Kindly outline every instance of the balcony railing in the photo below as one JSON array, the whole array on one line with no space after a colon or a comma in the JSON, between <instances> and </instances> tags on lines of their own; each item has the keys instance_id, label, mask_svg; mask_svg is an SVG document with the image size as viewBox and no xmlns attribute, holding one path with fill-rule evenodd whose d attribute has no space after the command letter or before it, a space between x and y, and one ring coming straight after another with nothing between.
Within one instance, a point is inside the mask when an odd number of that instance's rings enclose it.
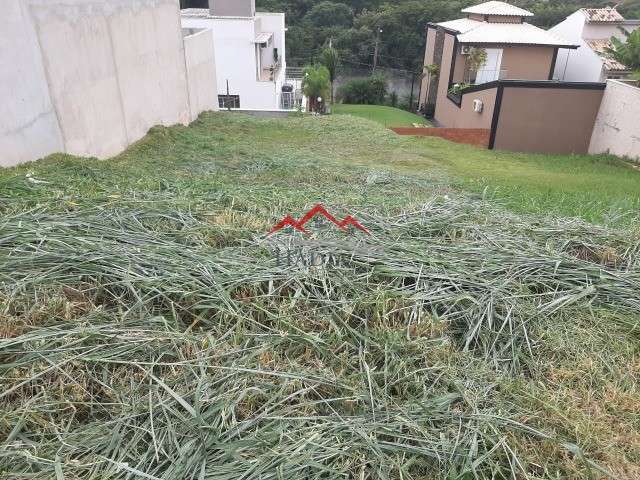
<instances>
[{"instance_id":1,"label":"balcony railing","mask_svg":"<svg viewBox=\"0 0 640 480\"><path fill-rule=\"evenodd\" d=\"M472 85L477 85L491 82L493 81L507 79L508 77L508 71L505 69L497 69L487 70L483 69L477 72L468 72L465 76L465 83Z\"/></svg>"},{"instance_id":2,"label":"balcony railing","mask_svg":"<svg viewBox=\"0 0 640 480\"><path fill-rule=\"evenodd\" d=\"M508 78L508 72L504 69L498 69L494 70L482 70L479 72L468 72L465 76L465 81L452 85L447 93L447 97L457 105L460 106L462 102L462 97L464 94L466 89L473 86L481 85L499 80L503 80Z\"/></svg>"},{"instance_id":3,"label":"balcony railing","mask_svg":"<svg viewBox=\"0 0 640 480\"><path fill-rule=\"evenodd\" d=\"M280 108L284 110L296 110L302 107L303 94L298 90L294 92L281 92L280 101Z\"/></svg>"},{"instance_id":4,"label":"balcony railing","mask_svg":"<svg viewBox=\"0 0 640 480\"><path fill-rule=\"evenodd\" d=\"M304 68L302 67L289 67L288 65L286 73L287 79L298 80L302 80L304 76Z\"/></svg>"}]
</instances>

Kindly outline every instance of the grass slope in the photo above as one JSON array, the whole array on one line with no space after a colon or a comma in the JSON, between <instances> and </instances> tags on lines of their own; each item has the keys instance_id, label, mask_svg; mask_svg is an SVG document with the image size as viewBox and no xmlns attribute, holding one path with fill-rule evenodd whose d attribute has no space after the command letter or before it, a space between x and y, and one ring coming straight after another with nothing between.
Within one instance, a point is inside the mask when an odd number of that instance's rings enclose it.
<instances>
[{"instance_id":1,"label":"grass slope","mask_svg":"<svg viewBox=\"0 0 640 480\"><path fill-rule=\"evenodd\" d=\"M334 114L347 114L374 121L388 127L411 127L414 123L423 124L429 124L429 122L420 116L400 109L386 106L372 105L363 105L335 104L332 108Z\"/></svg>"},{"instance_id":2,"label":"grass slope","mask_svg":"<svg viewBox=\"0 0 640 480\"><path fill-rule=\"evenodd\" d=\"M452 167L444 153L477 155L482 161L497 155L398 136L370 122L344 117L264 120L229 114L207 114L190 127L157 128L122 155L106 162L62 156L0 172L0 474L1 478L73 479L176 478L212 479L347 478L394 479L575 479L612 477L629 480L640 476L638 304L640 239L632 227L595 226L578 220L516 214L451 186ZM373 235L347 234L318 225L310 239L288 234L267 238L263 235L286 214L297 216L319 201L340 218L353 213ZM286 248L326 255L322 267L277 262Z\"/></svg>"},{"instance_id":3,"label":"grass slope","mask_svg":"<svg viewBox=\"0 0 640 480\"><path fill-rule=\"evenodd\" d=\"M420 140L424 147L424 153L460 181L464 187L499 199L515 210L521 212L552 213L569 216L577 216L593 222L624 222L636 219L640 208L640 171L629 163L612 156L519 154L510 152L493 152L455 144L437 139Z\"/></svg>"}]
</instances>

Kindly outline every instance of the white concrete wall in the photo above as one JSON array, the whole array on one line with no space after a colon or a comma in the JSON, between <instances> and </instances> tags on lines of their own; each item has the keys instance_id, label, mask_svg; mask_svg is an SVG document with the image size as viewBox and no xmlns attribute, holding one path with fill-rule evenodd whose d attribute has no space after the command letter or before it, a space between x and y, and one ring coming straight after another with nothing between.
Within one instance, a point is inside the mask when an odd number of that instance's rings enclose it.
<instances>
[{"instance_id":1,"label":"white concrete wall","mask_svg":"<svg viewBox=\"0 0 640 480\"><path fill-rule=\"evenodd\" d=\"M57 151L101 158L113 156L144 136L153 125L187 124L197 109L190 109L187 71L178 0L4 0L0 27L0 165L7 166L29 161Z\"/></svg>"},{"instance_id":2,"label":"white concrete wall","mask_svg":"<svg viewBox=\"0 0 640 480\"><path fill-rule=\"evenodd\" d=\"M49 81L51 95L58 115L66 151L78 155L105 158L116 154L144 136L153 125L187 124L190 118L183 39L179 21L179 4L173 0L110 0L97 3L80 0L59 2L26 0L31 4L32 19L35 24Z\"/></svg>"},{"instance_id":3,"label":"white concrete wall","mask_svg":"<svg viewBox=\"0 0 640 480\"><path fill-rule=\"evenodd\" d=\"M581 46L576 50L571 50L563 49L559 50L554 79L563 81L574 82L601 82L605 80L604 64L600 56L593 51L582 39L577 43Z\"/></svg>"},{"instance_id":4,"label":"white concrete wall","mask_svg":"<svg viewBox=\"0 0 640 480\"><path fill-rule=\"evenodd\" d=\"M604 95L596 121L590 145L589 152L593 154L608 153L623 157L640 160L640 101L640 89L615 80L609 80Z\"/></svg>"},{"instance_id":5,"label":"white concrete wall","mask_svg":"<svg viewBox=\"0 0 640 480\"><path fill-rule=\"evenodd\" d=\"M254 40L260 32L272 32L274 36L273 40L282 60L286 59L285 46L285 27L284 14L256 14L256 18L242 17L212 17L206 14L187 14L183 11L182 22L183 28L198 28L211 29L213 33L213 43L215 51L217 78L217 92L221 95L227 93L227 80L230 95L240 95L241 109L269 110L278 109L281 87L285 77L286 62L274 81L259 81L258 76L257 50Z\"/></svg>"},{"instance_id":6,"label":"white concrete wall","mask_svg":"<svg viewBox=\"0 0 640 480\"><path fill-rule=\"evenodd\" d=\"M629 33L633 32L637 27L629 25L619 26L620 25L598 24L590 24L586 23L584 27L583 34L584 39L592 40L597 39L604 40L608 40L612 37L615 37L622 41L626 41L626 37L620 29L624 29Z\"/></svg>"},{"instance_id":7,"label":"white concrete wall","mask_svg":"<svg viewBox=\"0 0 640 480\"><path fill-rule=\"evenodd\" d=\"M280 99L282 86L286 80L286 35L285 14L281 13L257 13L256 15L260 22L261 31L273 33L273 47L278 49L279 58L281 63L281 67L274 80L276 84L276 108L279 108L281 104ZM273 54L269 52L269 63L273 57Z\"/></svg>"},{"instance_id":8,"label":"white concrete wall","mask_svg":"<svg viewBox=\"0 0 640 480\"><path fill-rule=\"evenodd\" d=\"M564 49L559 49L554 75L554 80L571 81L598 82L603 80L603 63L600 57L595 53L591 49L584 41L584 30L586 26L586 17L580 10L571 15L564 21L549 30L549 31L566 39L579 46L578 50Z\"/></svg>"},{"instance_id":9,"label":"white concrete wall","mask_svg":"<svg viewBox=\"0 0 640 480\"><path fill-rule=\"evenodd\" d=\"M218 111L218 104L216 78L215 53L213 42L213 34L211 30L204 30L184 38L186 64L189 90L189 100L192 122L204 111Z\"/></svg>"},{"instance_id":10,"label":"white concrete wall","mask_svg":"<svg viewBox=\"0 0 640 480\"><path fill-rule=\"evenodd\" d=\"M605 24L592 24L586 23L587 19L582 11L577 11L562 22L548 31L554 33L580 46L577 50L560 49L558 55L553 79L567 81L600 82L605 80L605 73L602 59L587 45L586 40L607 40L614 36L624 41L626 38L618 26ZM631 32L637 27L624 26L625 31Z\"/></svg>"},{"instance_id":11,"label":"white concrete wall","mask_svg":"<svg viewBox=\"0 0 640 480\"><path fill-rule=\"evenodd\" d=\"M0 166L10 166L29 160L39 158L64 149L62 138L54 108L50 97L44 68L42 64L37 36L29 19L29 11L23 0L3 0L0 21Z\"/></svg>"},{"instance_id":12,"label":"white concrete wall","mask_svg":"<svg viewBox=\"0 0 640 480\"><path fill-rule=\"evenodd\" d=\"M219 16L232 16L253 17L255 14L255 0L209 0L209 5L212 15Z\"/></svg>"}]
</instances>

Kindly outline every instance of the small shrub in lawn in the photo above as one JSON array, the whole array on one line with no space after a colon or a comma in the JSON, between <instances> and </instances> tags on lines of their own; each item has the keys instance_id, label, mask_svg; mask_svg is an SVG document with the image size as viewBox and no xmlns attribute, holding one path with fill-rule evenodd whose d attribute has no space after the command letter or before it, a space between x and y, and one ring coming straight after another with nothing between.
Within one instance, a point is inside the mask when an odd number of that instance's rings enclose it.
<instances>
[{"instance_id":1,"label":"small shrub in lawn","mask_svg":"<svg viewBox=\"0 0 640 480\"><path fill-rule=\"evenodd\" d=\"M383 104L387 93L387 86L385 78L381 75L375 75L368 78L362 79L354 79L339 88L338 92L338 96L342 103L351 104L360 104L379 105Z\"/></svg>"}]
</instances>

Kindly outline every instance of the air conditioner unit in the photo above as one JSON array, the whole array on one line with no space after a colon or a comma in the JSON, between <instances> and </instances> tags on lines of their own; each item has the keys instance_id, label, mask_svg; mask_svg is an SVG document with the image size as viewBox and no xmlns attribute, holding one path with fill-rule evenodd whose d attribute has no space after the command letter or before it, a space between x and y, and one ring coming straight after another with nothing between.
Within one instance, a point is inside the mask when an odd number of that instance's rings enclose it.
<instances>
[{"instance_id":1,"label":"air conditioner unit","mask_svg":"<svg viewBox=\"0 0 640 480\"><path fill-rule=\"evenodd\" d=\"M475 99L473 102L473 108L474 112L478 113L482 113L483 109L484 106L482 101L478 99Z\"/></svg>"},{"instance_id":2,"label":"air conditioner unit","mask_svg":"<svg viewBox=\"0 0 640 480\"><path fill-rule=\"evenodd\" d=\"M468 45L463 45L461 48L461 54L464 55L468 55L471 53L472 47Z\"/></svg>"}]
</instances>

